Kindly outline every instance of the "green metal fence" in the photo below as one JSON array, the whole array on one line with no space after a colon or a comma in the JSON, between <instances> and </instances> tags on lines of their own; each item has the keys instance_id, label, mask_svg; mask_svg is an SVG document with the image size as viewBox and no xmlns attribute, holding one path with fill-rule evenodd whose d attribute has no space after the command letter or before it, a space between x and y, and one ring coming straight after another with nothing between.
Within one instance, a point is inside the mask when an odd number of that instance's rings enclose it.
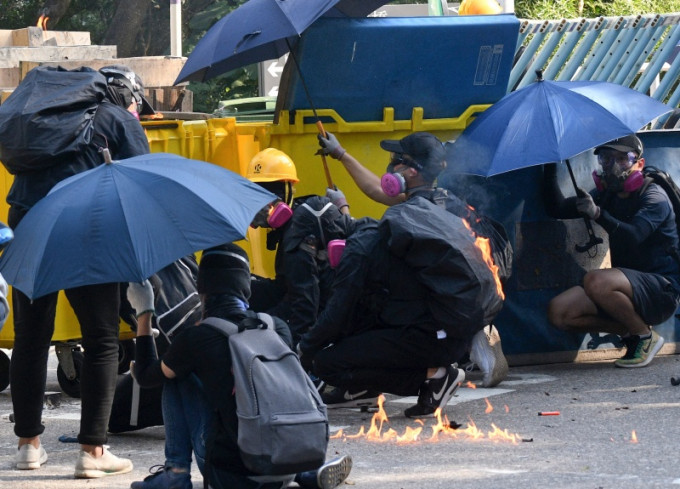
<instances>
[{"instance_id":1,"label":"green metal fence","mask_svg":"<svg viewBox=\"0 0 680 489\"><path fill-rule=\"evenodd\" d=\"M510 76L509 91L521 88L536 80L536 70L542 70L544 79L563 81L570 80L586 80L607 81L626 86L647 94L674 107L678 107L680 103L680 56L678 52L680 48L680 13L613 17L603 17L591 19L525 20L521 22L514 65ZM655 122L655 127L662 127L669 117L665 117Z\"/></svg>"}]
</instances>

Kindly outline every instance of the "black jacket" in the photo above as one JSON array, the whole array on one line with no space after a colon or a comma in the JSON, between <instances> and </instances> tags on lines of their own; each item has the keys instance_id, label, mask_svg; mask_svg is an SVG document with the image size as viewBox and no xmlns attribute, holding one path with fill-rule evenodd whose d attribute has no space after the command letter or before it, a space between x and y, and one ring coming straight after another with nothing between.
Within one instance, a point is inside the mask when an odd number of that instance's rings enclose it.
<instances>
[{"instance_id":1,"label":"black jacket","mask_svg":"<svg viewBox=\"0 0 680 489\"><path fill-rule=\"evenodd\" d=\"M326 246L329 241L336 239L347 239L354 231L358 222L340 211L328 198L320 196L304 196L296 199L293 208L293 216L283 228L269 233L277 242L267 244L270 249L276 246L275 269L276 274L275 279L286 292L283 300L286 304L287 319L295 340L312 327L331 294L334 274L327 261ZM275 309L275 313L281 314L280 309Z\"/></svg>"},{"instance_id":2,"label":"black jacket","mask_svg":"<svg viewBox=\"0 0 680 489\"><path fill-rule=\"evenodd\" d=\"M49 166L33 172L23 172L16 175L7 197L7 201L21 216L39 200L46 195L55 184L68 177L100 165L105 161L99 149L108 147L114 160L150 153L148 141L140 122L125 109L104 100L99 106L94 117L92 141L75 155L60 157ZM10 227L15 227L18 222L10 222Z\"/></svg>"}]
</instances>

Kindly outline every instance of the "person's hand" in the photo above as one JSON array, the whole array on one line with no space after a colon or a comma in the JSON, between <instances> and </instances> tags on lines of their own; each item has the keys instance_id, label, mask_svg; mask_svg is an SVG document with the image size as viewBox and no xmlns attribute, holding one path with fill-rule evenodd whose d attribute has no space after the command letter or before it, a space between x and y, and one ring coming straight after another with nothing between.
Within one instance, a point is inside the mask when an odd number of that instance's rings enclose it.
<instances>
[{"instance_id":1,"label":"person's hand","mask_svg":"<svg viewBox=\"0 0 680 489\"><path fill-rule=\"evenodd\" d=\"M591 195L583 190L581 189L577 189L577 194L576 205L577 211L585 216L589 217L590 219L595 220L600 216L600 209L595 203Z\"/></svg>"},{"instance_id":2,"label":"person's hand","mask_svg":"<svg viewBox=\"0 0 680 489\"><path fill-rule=\"evenodd\" d=\"M326 197L330 199L333 204L340 209L344 207L349 205L343 192L336 187L334 189L328 188L326 190Z\"/></svg>"},{"instance_id":3,"label":"person's hand","mask_svg":"<svg viewBox=\"0 0 680 489\"><path fill-rule=\"evenodd\" d=\"M337 160L342 158L346 151L340 144L336 137L330 132L326 132L326 138L321 134L317 135L321 148L319 151L323 154L328 155Z\"/></svg>"},{"instance_id":4,"label":"person's hand","mask_svg":"<svg viewBox=\"0 0 680 489\"><path fill-rule=\"evenodd\" d=\"M153 289L149 280L147 279L141 283L131 282L128 284L127 293L127 298L131 306L135 311L137 319L143 314L149 312L154 313L154 296Z\"/></svg>"}]
</instances>

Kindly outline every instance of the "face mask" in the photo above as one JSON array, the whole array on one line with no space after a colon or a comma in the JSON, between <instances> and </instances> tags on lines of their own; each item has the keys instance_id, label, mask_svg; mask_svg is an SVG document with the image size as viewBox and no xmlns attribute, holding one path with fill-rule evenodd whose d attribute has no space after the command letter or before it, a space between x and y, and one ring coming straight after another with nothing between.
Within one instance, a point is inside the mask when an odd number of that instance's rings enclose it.
<instances>
[{"instance_id":1,"label":"face mask","mask_svg":"<svg viewBox=\"0 0 680 489\"><path fill-rule=\"evenodd\" d=\"M328 242L327 249L328 261L331 268L334 269L339 265L345 246L346 242L344 239L335 239Z\"/></svg>"},{"instance_id":2,"label":"face mask","mask_svg":"<svg viewBox=\"0 0 680 489\"><path fill-rule=\"evenodd\" d=\"M406 182L403 173L407 169L405 169L400 172L393 173L389 172L385 174L381 177L381 187L383 191L387 196L394 197L407 190Z\"/></svg>"},{"instance_id":3,"label":"face mask","mask_svg":"<svg viewBox=\"0 0 680 489\"><path fill-rule=\"evenodd\" d=\"M641 171L636 170L634 171L628 171L621 175L605 174L601 172L593 171L592 176L596 186L599 191L609 190L613 192L634 192L640 188L641 188L644 182L644 176Z\"/></svg>"},{"instance_id":4,"label":"face mask","mask_svg":"<svg viewBox=\"0 0 680 489\"><path fill-rule=\"evenodd\" d=\"M274 206L270 205L265 207L258 212L251 223L251 227L255 228L255 229L260 227L267 228L278 229L287 223L292 216L293 212L291 208L285 203L279 200Z\"/></svg>"},{"instance_id":5,"label":"face mask","mask_svg":"<svg viewBox=\"0 0 680 489\"><path fill-rule=\"evenodd\" d=\"M267 218L267 223L271 228L276 229L280 228L288 222L292 216L293 212L289 205L283 202L281 202L274 206L271 210Z\"/></svg>"},{"instance_id":6,"label":"face mask","mask_svg":"<svg viewBox=\"0 0 680 489\"><path fill-rule=\"evenodd\" d=\"M631 152L624 154L603 151L598 156L598 160L603 169L602 172L594 171L592 175L597 189L601 191L606 189L613 192L633 192L639 189L643 185L644 177L639 170L633 170L632 167L638 159L635 153Z\"/></svg>"}]
</instances>

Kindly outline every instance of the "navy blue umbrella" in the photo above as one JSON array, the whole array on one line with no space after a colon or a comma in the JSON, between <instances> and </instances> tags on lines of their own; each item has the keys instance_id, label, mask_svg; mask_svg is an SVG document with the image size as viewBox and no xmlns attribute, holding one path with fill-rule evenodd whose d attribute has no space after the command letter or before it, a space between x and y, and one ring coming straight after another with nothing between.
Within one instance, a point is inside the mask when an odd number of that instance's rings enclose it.
<instances>
[{"instance_id":1,"label":"navy blue umbrella","mask_svg":"<svg viewBox=\"0 0 680 489\"><path fill-rule=\"evenodd\" d=\"M295 43L302 32L321 16L335 16L364 17L382 5L389 3L389 0L249 0L214 24L196 45L176 79L175 84L187 81L204 81L237 68L262 61L279 58L288 52Z\"/></svg>"},{"instance_id":2,"label":"navy blue umbrella","mask_svg":"<svg viewBox=\"0 0 680 489\"><path fill-rule=\"evenodd\" d=\"M450 172L489 176L544 163L564 161L582 152L619 137L636 132L650 121L672 110L669 106L635 90L616 84L595 81L565 82L540 80L530 85L508 94L477 117L447 149L447 161Z\"/></svg>"},{"instance_id":3,"label":"navy blue umbrella","mask_svg":"<svg viewBox=\"0 0 680 489\"><path fill-rule=\"evenodd\" d=\"M591 81L559 82L543 80L539 70L538 81L505 96L475 119L452 144L447 145L447 167L450 172L489 176L545 163L565 161L575 190L577 186L568 158L612 140L635 132L652 120L672 110L669 106L630 88L606 82ZM595 235L589 220L584 219L590 239L586 245L577 245L576 250L583 252L603 241Z\"/></svg>"},{"instance_id":4,"label":"navy blue umbrella","mask_svg":"<svg viewBox=\"0 0 680 489\"><path fill-rule=\"evenodd\" d=\"M155 153L112 162L73 176L59 183L27 213L15 230L14 240L7 246L0 259L0 270L7 282L33 299L58 290L99 283L141 281L183 256L210 247L244 238L248 227L256 213L277 196L233 172L209 163L187 159L173 154Z\"/></svg>"}]
</instances>

